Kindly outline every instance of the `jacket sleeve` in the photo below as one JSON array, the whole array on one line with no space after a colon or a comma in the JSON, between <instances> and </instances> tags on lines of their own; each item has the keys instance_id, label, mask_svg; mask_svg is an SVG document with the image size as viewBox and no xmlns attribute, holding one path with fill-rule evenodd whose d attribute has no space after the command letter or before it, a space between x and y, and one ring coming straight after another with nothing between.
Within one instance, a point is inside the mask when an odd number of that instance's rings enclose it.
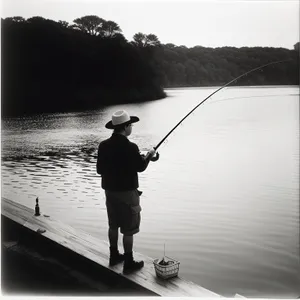
<instances>
[{"instance_id":1,"label":"jacket sleeve","mask_svg":"<svg viewBox=\"0 0 300 300\"><path fill-rule=\"evenodd\" d=\"M141 154L137 145L133 143L132 144L132 160L134 167L137 172L142 172L146 169L148 165L150 160L149 158L145 158L145 156Z\"/></svg>"},{"instance_id":2,"label":"jacket sleeve","mask_svg":"<svg viewBox=\"0 0 300 300\"><path fill-rule=\"evenodd\" d=\"M103 148L101 143L100 142L98 149L98 154L96 167L97 173L101 175L103 172L103 155L102 151L103 152L102 148Z\"/></svg>"}]
</instances>

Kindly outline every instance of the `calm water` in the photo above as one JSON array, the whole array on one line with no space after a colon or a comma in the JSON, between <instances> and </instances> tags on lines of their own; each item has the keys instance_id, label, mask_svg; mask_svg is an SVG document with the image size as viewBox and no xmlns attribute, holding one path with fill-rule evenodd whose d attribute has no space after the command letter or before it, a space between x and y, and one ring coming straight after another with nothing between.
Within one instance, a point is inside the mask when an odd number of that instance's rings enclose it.
<instances>
[{"instance_id":1,"label":"calm water","mask_svg":"<svg viewBox=\"0 0 300 300\"><path fill-rule=\"evenodd\" d=\"M166 254L181 261L180 270L181 276L217 293L231 297L236 293L249 297L283 297L294 298L300 296L299 261L299 87L248 87L244 88L227 88L218 93L193 113L169 138L159 149L161 156L159 161L151 164L145 172L140 174L140 189L144 192L141 201L143 209L141 231L135 238L135 250L155 258L162 257L164 242L166 246ZM173 126L192 108L214 90L210 88L167 89L169 97L165 99L136 105L113 106L100 110L77 113L49 114L23 118L2 119L2 195L34 209L35 197L39 197L42 212L83 230L98 238L107 240L107 220L104 195L95 167L98 143L112 133L103 127L116 109L124 108L142 120L134 126L131 138L143 150L156 145Z\"/></svg>"}]
</instances>

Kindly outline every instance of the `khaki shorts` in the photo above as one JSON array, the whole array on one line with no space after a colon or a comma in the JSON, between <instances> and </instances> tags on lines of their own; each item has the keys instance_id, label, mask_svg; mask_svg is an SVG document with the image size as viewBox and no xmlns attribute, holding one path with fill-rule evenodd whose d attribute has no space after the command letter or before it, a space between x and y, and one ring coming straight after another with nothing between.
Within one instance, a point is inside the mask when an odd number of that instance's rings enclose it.
<instances>
[{"instance_id":1,"label":"khaki shorts","mask_svg":"<svg viewBox=\"0 0 300 300\"><path fill-rule=\"evenodd\" d=\"M123 191L119 192L113 191L105 191L106 197L106 202L107 212L108 218L109 228L114 229L120 228L121 233L125 235L132 235L139 232L139 228L141 219L140 212L141 212L140 199L138 191L136 189L131 191Z\"/></svg>"}]
</instances>

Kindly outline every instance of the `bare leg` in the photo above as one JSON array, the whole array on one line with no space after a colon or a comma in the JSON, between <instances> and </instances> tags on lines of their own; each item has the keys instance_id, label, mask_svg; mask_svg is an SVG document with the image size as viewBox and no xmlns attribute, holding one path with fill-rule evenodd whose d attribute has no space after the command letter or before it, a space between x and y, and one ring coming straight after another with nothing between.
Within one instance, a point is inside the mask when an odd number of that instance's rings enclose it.
<instances>
[{"instance_id":1,"label":"bare leg","mask_svg":"<svg viewBox=\"0 0 300 300\"><path fill-rule=\"evenodd\" d=\"M123 272L126 274L140 269L144 266L144 262L142 261L135 261L133 258L133 251L132 253L133 247L133 235L129 236L124 235L123 238L124 255L124 259Z\"/></svg>"},{"instance_id":2,"label":"bare leg","mask_svg":"<svg viewBox=\"0 0 300 300\"><path fill-rule=\"evenodd\" d=\"M109 228L108 233L109 240L110 246L111 247L116 248L117 250L118 246L118 229L113 229Z\"/></svg>"},{"instance_id":3,"label":"bare leg","mask_svg":"<svg viewBox=\"0 0 300 300\"><path fill-rule=\"evenodd\" d=\"M110 248L110 254L109 265L112 266L124 261L124 255L119 253L118 248L118 229L115 229L109 228L108 232Z\"/></svg>"},{"instance_id":4,"label":"bare leg","mask_svg":"<svg viewBox=\"0 0 300 300\"><path fill-rule=\"evenodd\" d=\"M133 235L129 236L127 235L123 235L123 242L124 252L127 253L132 253L133 249Z\"/></svg>"}]
</instances>

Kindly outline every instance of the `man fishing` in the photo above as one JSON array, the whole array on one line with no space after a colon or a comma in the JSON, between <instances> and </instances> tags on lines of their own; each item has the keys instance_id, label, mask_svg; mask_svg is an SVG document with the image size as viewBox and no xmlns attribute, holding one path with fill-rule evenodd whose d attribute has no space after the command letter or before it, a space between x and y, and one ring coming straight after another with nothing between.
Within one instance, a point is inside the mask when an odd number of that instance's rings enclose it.
<instances>
[{"instance_id":1,"label":"man fishing","mask_svg":"<svg viewBox=\"0 0 300 300\"><path fill-rule=\"evenodd\" d=\"M156 151L152 149L145 155L140 154L139 148L136 144L129 141L127 137L132 133L132 124L138 122L139 118L135 116L130 116L125 110L119 110L112 115L112 119L104 127L114 130L112 136L99 144L97 164L97 173L102 176L102 187L105 191L107 212L109 227L108 233L110 248L110 257L109 261L110 267L124 261L123 268L123 273L129 273L138 270L144 266L144 261L135 261L133 258L133 235L139 232L141 207L140 204L140 198L141 192L137 190L139 185L137 172L143 172L147 167L150 161L156 161L158 158L158 152L155 158ZM123 242L124 254L120 254L118 250L118 228L123 235Z\"/></svg>"},{"instance_id":2,"label":"man fishing","mask_svg":"<svg viewBox=\"0 0 300 300\"><path fill-rule=\"evenodd\" d=\"M124 261L123 273L129 273L144 267L144 261L134 261L132 252L133 246L133 235L139 231L141 209L140 204L139 197L141 193L137 190L138 186L138 177L137 172L143 172L147 167L150 161L156 161L160 156L155 156L157 150L175 129L193 112L213 95L227 86L241 78L253 72L275 64L289 61L291 60L283 60L268 63L246 72L227 83L213 92L198 104L176 124L160 142L144 156L140 154L138 146L127 139L132 131L132 123L138 122L140 118L133 116L129 116L127 112L122 110L115 112L112 116L112 120L107 123L104 127L115 130L110 138L100 143L98 150L97 173L102 175L102 187L105 191L106 197L106 202L109 224L110 262L111 266ZM123 233L123 239L124 255L120 254L118 250L118 228L121 228L121 233Z\"/></svg>"}]
</instances>

